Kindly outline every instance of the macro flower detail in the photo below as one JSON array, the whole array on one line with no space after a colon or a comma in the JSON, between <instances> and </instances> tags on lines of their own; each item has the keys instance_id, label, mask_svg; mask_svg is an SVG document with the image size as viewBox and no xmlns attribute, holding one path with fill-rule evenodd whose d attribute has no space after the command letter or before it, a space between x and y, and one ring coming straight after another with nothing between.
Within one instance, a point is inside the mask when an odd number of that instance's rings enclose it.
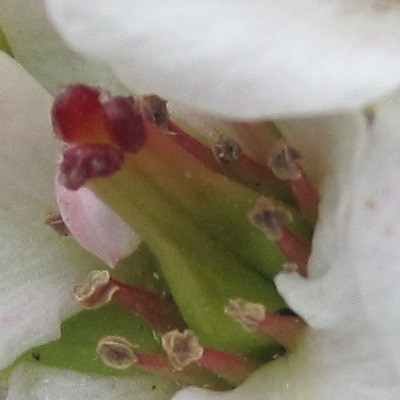
<instances>
[{"instance_id":1,"label":"macro flower detail","mask_svg":"<svg viewBox=\"0 0 400 400\"><path fill-rule=\"evenodd\" d=\"M6 238L3 253L3 292L0 319L4 324L0 341L6 352L0 352L0 364L7 367L22 352L36 345L17 360L18 365L0 373L0 395L10 373L7 400L80 397L197 400L275 399L394 400L399 398L398 312L399 294L398 250L399 104L397 96L381 99L398 87L398 4L395 0L274 2L172 1L164 5L156 1L114 0L82 1L72 0L2 0L0 21L7 40L0 37L0 46L7 51L53 94L70 82L54 102L52 115L54 130L64 144L43 140L42 134L49 131L50 97L8 58L0 57L3 155L3 231ZM44 7L63 38L91 62L64 48L58 36L47 25ZM190 120L179 114L181 105L205 112ZM56 177L57 207L52 201L53 167L60 152ZM60 322L80 310L77 303L87 309L63 324L61 340L42 345L60 336ZM171 118L165 101L154 95L130 97L150 90L170 100ZM95 260L75 246L73 239L99 258ZM254 125L249 119L288 118ZM237 119L227 123L207 113ZM44 24L25 24L39 15ZM24 25L15 23L25 13ZM256 150L250 159L247 146ZM333 114L351 110L352 114Z\"/></svg>"},{"instance_id":2,"label":"macro flower detail","mask_svg":"<svg viewBox=\"0 0 400 400\"><path fill-rule=\"evenodd\" d=\"M113 300L145 319L158 334L164 347L157 353L143 352L123 337L107 335L98 343L97 352L107 365L121 370L131 366L189 383L222 389L242 382L264 362L294 344L304 325L298 317L284 310L285 305L272 285L272 279L286 261L306 275L307 260L310 254L310 224L316 213L318 195L298 163L300 155L277 138L270 139L280 147L271 147L270 160L273 170L252 160L241 152L237 142L219 137L212 148L193 138L169 118L165 101L154 95L146 95L138 98L114 96L102 89L79 85L66 87L55 99L52 114L53 127L58 137L66 143L58 169L58 181L72 194L85 186L110 206L138 233L157 259L171 298L111 278L107 271L94 271L74 289L75 299L87 308L99 308ZM253 304L261 309L252 329L244 329L239 321L254 316L247 313ZM62 215L68 216L62 205L62 194L59 199ZM289 183L278 178L283 174Z\"/></svg>"}]
</instances>

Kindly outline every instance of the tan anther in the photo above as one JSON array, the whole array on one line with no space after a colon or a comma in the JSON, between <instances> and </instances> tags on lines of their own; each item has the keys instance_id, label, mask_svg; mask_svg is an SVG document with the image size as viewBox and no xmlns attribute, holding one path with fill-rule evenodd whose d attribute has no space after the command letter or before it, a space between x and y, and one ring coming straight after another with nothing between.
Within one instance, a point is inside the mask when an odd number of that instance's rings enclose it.
<instances>
[{"instance_id":1,"label":"tan anther","mask_svg":"<svg viewBox=\"0 0 400 400\"><path fill-rule=\"evenodd\" d=\"M290 221L291 217L290 213L283 208L277 205L270 199L262 196L257 202L255 206L249 215L250 221L256 226L262 230L268 239L275 241L281 240L282 232L282 227L286 225Z\"/></svg>"},{"instance_id":2,"label":"tan anther","mask_svg":"<svg viewBox=\"0 0 400 400\"><path fill-rule=\"evenodd\" d=\"M230 139L220 138L217 142L213 148L213 151L216 159L222 163L229 164L237 160L240 156L242 152L240 145L236 142Z\"/></svg>"},{"instance_id":3,"label":"tan anther","mask_svg":"<svg viewBox=\"0 0 400 400\"><path fill-rule=\"evenodd\" d=\"M148 94L140 97L136 99L140 108L140 111L144 118L155 123L158 126L162 128L166 128L169 119L169 115L168 110L166 106L167 102L165 100L154 94Z\"/></svg>"},{"instance_id":4,"label":"tan anther","mask_svg":"<svg viewBox=\"0 0 400 400\"><path fill-rule=\"evenodd\" d=\"M115 292L119 290L119 288L111 282L110 275L107 270L94 270L85 278L74 286L73 291L73 298L77 301L84 307L88 309L96 309L108 303L112 298Z\"/></svg>"},{"instance_id":5,"label":"tan anther","mask_svg":"<svg viewBox=\"0 0 400 400\"><path fill-rule=\"evenodd\" d=\"M193 332L189 330L184 330L182 333L177 330L173 330L165 334L162 338L162 345L167 354L172 365L177 371L180 371L194 362L198 361L203 355L204 349L200 345L197 338Z\"/></svg>"},{"instance_id":6,"label":"tan anther","mask_svg":"<svg viewBox=\"0 0 400 400\"><path fill-rule=\"evenodd\" d=\"M302 176L302 172L297 163L297 162L301 157L300 153L296 150L290 147L283 141L278 141L273 147L269 155L268 164L271 169L277 178L284 180L293 180L298 179Z\"/></svg>"},{"instance_id":7,"label":"tan anther","mask_svg":"<svg viewBox=\"0 0 400 400\"><path fill-rule=\"evenodd\" d=\"M224 308L225 314L229 316L237 322L242 325L245 330L251 331L256 329L259 322L265 318L266 312L264 305L257 303L253 303L239 298L237 299L230 299L228 305Z\"/></svg>"},{"instance_id":8,"label":"tan anther","mask_svg":"<svg viewBox=\"0 0 400 400\"><path fill-rule=\"evenodd\" d=\"M118 369L126 369L132 366L138 361L133 344L126 339L122 337L116 336L106 336L100 340L97 346L97 353L105 364L113 368Z\"/></svg>"},{"instance_id":9,"label":"tan anther","mask_svg":"<svg viewBox=\"0 0 400 400\"><path fill-rule=\"evenodd\" d=\"M44 223L53 229L61 236L69 236L70 232L59 213L55 214L53 214L47 217Z\"/></svg>"}]
</instances>

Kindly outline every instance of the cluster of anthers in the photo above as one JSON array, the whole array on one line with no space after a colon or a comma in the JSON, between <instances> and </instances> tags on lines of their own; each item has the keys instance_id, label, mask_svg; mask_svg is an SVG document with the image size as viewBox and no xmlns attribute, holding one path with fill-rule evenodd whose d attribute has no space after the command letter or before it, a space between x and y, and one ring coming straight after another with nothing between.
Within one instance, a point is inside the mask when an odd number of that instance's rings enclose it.
<instances>
[{"instance_id":1,"label":"cluster of anthers","mask_svg":"<svg viewBox=\"0 0 400 400\"><path fill-rule=\"evenodd\" d=\"M269 179L273 174L275 179L284 182L293 197L302 216L312 223L316 220L318 204L318 193L299 164L300 154L280 139L276 139L267 156L265 166L257 163L243 153L236 141L219 137L212 149L192 137L170 119L165 101L154 95L146 95L138 98L114 96L102 89L81 85L74 85L66 88L56 97L52 113L53 126L56 134L65 144L62 160L59 165L59 181L66 189L77 190L93 179L110 177L122 169L128 157L133 157L151 142L160 142L181 148L210 170L223 174L229 178L250 185L250 180ZM106 365L118 369L134 367L148 372L165 375L181 382L212 386L214 381L225 382L228 387L238 385L260 366L262 362L242 354L202 346L195 332L190 329L172 298L125 283L113 278L107 270L95 270L73 288L74 299L87 309L97 309L112 301L116 302L146 320L160 335L160 353L145 353L123 336L106 336L98 342L97 353ZM287 261L284 268L298 271L302 276L307 276L307 264L310 252L310 242L296 235L289 227L290 212L270 196L260 196L253 209L248 211L247 221L262 231L268 240L275 242ZM255 303L242 298L230 298L223 312L243 327L244 331L255 332L274 340L289 352L306 324L288 308L269 312L264 304ZM52 219L48 222L62 233L66 233L61 219ZM246 170L252 170L252 176L246 176Z\"/></svg>"}]
</instances>

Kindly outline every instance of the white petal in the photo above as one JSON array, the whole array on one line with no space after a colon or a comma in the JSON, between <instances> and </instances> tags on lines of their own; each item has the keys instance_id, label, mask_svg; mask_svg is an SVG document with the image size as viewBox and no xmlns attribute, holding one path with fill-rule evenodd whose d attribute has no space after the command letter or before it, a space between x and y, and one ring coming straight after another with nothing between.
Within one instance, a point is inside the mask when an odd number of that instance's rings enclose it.
<instances>
[{"instance_id":1,"label":"white petal","mask_svg":"<svg viewBox=\"0 0 400 400\"><path fill-rule=\"evenodd\" d=\"M58 143L52 139L49 117L51 98L19 65L5 55L0 53L0 182L1 186L0 203L0 228L2 243L0 254L0 369L11 363L20 353L34 346L59 337L61 320L77 311L70 298L70 286L88 272L88 265L93 265L94 260L83 253L71 239L59 237L53 230L44 224L46 217L56 210L53 191L55 157L58 151Z\"/></svg>"},{"instance_id":2,"label":"white petal","mask_svg":"<svg viewBox=\"0 0 400 400\"><path fill-rule=\"evenodd\" d=\"M44 7L44 0L1 0L0 24L6 35L13 52L15 58L48 90L52 93L58 92L63 85L80 82L95 85L104 86L116 93L125 94L126 90L106 67L94 61L89 62L65 45L48 20Z\"/></svg>"},{"instance_id":3,"label":"white petal","mask_svg":"<svg viewBox=\"0 0 400 400\"><path fill-rule=\"evenodd\" d=\"M176 386L173 382L154 375L145 375L132 378L125 378L93 376L52 368L39 366L28 363L24 363L16 368L11 375L7 400L129 400L168 400L176 390Z\"/></svg>"},{"instance_id":4,"label":"white petal","mask_svg":"<svg viewBox=\"0 0 400 400\"><path fill-rule=\"evenodd\" d=\"M108 207L91 191L84 187L75 191L66 190L62 185L56 183L56 192L58 207L65 223L72 234L82 247L96 256L111 267L115 267L118 262L132 253L136 250L140 243L140 239L122 219L112 210Z\"/></svg>"},{"instance_id":5,"label":"white petal","mask_svg":"<svg viewBox=\"0 0 400 400\"><path fill-rule=\"evenodd\" d=\"M47 0L48 9L57 28L72 47L109 65L122 82L133 90L155 92L166 98L207 111L238 118L252 118L343 110L364 104L399 86L400 48L399 4L395 1L321 0L280 0L235 1L225 0L173 0L166 2L155 0L140 1L124 0Z\"/></svg>"},{"instance_id":6,"label":"white petal","mask_svg":"<svg viewBox=\"0 0 400 400\"><path fill-rule=\"evenodd\" d=\"M355 400L394 400L400 397L400 355L398 335L400 328L400 228L400 141L398 133L400 122L400 99L388 101L375 108L375 119L369 121L364 117L364 124L359 114L343 128L336 154L336 163L323 194L320 220L315 233L312 255L309 266L309 278L305 279L296 274L281 274L277 279L277 286L291 307L303 317L311 327L302 339L295 351L282 359L269 364L236 390L223 394L208 392L197 389L186 389L176 395L173 400L240 400L244 398L255 400Z\"/></svg>"}]
</instances>

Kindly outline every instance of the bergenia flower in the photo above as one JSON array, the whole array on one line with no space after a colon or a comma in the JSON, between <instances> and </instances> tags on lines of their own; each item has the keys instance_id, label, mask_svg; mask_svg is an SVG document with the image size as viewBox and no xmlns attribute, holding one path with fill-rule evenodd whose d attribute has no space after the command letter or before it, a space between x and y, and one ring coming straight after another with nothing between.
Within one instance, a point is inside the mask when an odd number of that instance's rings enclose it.
<instances>
[{"instance_id":1,"label":"bergenia flower","mask_svg":"<svg viewBox=\"0 0 400 400\"><path fill-rule=\"evenodd\" d=\"M269 178L265 168L241 155L235 142L222 139L214 143L214 158L207 147L186 135L166 114L162 99L152 96L135 98L115 96L103 89L69 85L56 99L53 109L53 122L57 134L66 144L59 167L59 183L67 189L80 190L87 186L139 232L161 263L161 269L180 311L172 309L165 320L147 318L158 329L186 326L179 318L180 313L194 332L177 333L174 329L161 337L165 353L144 354L123 337L109 336L100 341L97 351L107 364L117 368L135 366L184 381L226 390L215 374L234 386L247 378L267 354L277 350L265 336L272 337L287 348L287 354L266 364L235 390L221 393L188 388L175 395L179 399L237 398L310 399L395 399L399 393L399 357L396 344L398 272L396 266L399 236L396 229L398 165L398 105L393 99L362 112L322 121L333 126L339 144L323 195L309 263L306 217L313 222L316 196L298 161L298 153L280 142L269 148L269 164L279 179ZM381 72L396 70L396 54L388 61L387 56L396 37L391 18L398 12L388 3L377 3L363 10L338 3L323 5L318 2L303 4L296 10L284 5L269 10L268 2L257 2L257 9L236 3L230 8L221 2L199 6L168 4L168 9L159 4L127 2L61 2L49 2L51 13L64 33L76 47L109 63L119 78L133 90L146 88L187 104L240 118L331 110L359 106L397 86L396 77ZM95 271L74 293L87 306L98 306L112 298L131 308L133 287ZM304 33L304 44L315 44L316 68L280 60L279 53L253 39L267 38L268 43L284 40L270 33L284 32L284 39L298 44L297 35ZM10 397L39 396L49 378L48 372L25 366L18 368L11 379ZM279 271L285 258L292 263L276 279L277 287L291 309L288 315L275 312L284 306L269 280ZM112 387L116 382L85 377L84 389ZM64 372L54 380L60 385L82 378ZM342 31L351 30L355 39L338 32L333 15L343 16ZM211 18L228 12L223 26L211 24ZM38 389L23 391L32 384L22 378L32 373ZM346 49L354 50L352 62L344 69ZM294 16L286 31L271 29ZM162 304L163 311L167 300L154 294L150 304ZM326 29L332 36L320 43L319 27ZM289 181L297 204L289 197L283 178ZM287 121L281 127L304 126L308 123ZM274 62L269 70L262 61L267 53ZM360 65L374 60L364 74L359 74ZM209 32L221 33L212 48ZM302 12L312 20L295 24ZM179 23L192 28L184 31L195 35L182 35ZM168 45L186 43L169 54ZM294 62L304 60L288 48ZM209 67L210 75L195 75L205 67ZM262 10L267 10L265 20L257 26ZM229 67L216 56L229 56ZM287 226L289 208L295 222ZM172 24L167 12L172 12L178 24ZM324 100L311 95L324 90ZM234 124L236 129L250 128L248 124ZM197 71L190 59L203 64ZM191 370L191 362L202 368ZM341 52L331 52L334 44ZM373 34L381 28L378 40ZM145 300L153 296L145 291Z\"/></svg>"}]
</instances>

